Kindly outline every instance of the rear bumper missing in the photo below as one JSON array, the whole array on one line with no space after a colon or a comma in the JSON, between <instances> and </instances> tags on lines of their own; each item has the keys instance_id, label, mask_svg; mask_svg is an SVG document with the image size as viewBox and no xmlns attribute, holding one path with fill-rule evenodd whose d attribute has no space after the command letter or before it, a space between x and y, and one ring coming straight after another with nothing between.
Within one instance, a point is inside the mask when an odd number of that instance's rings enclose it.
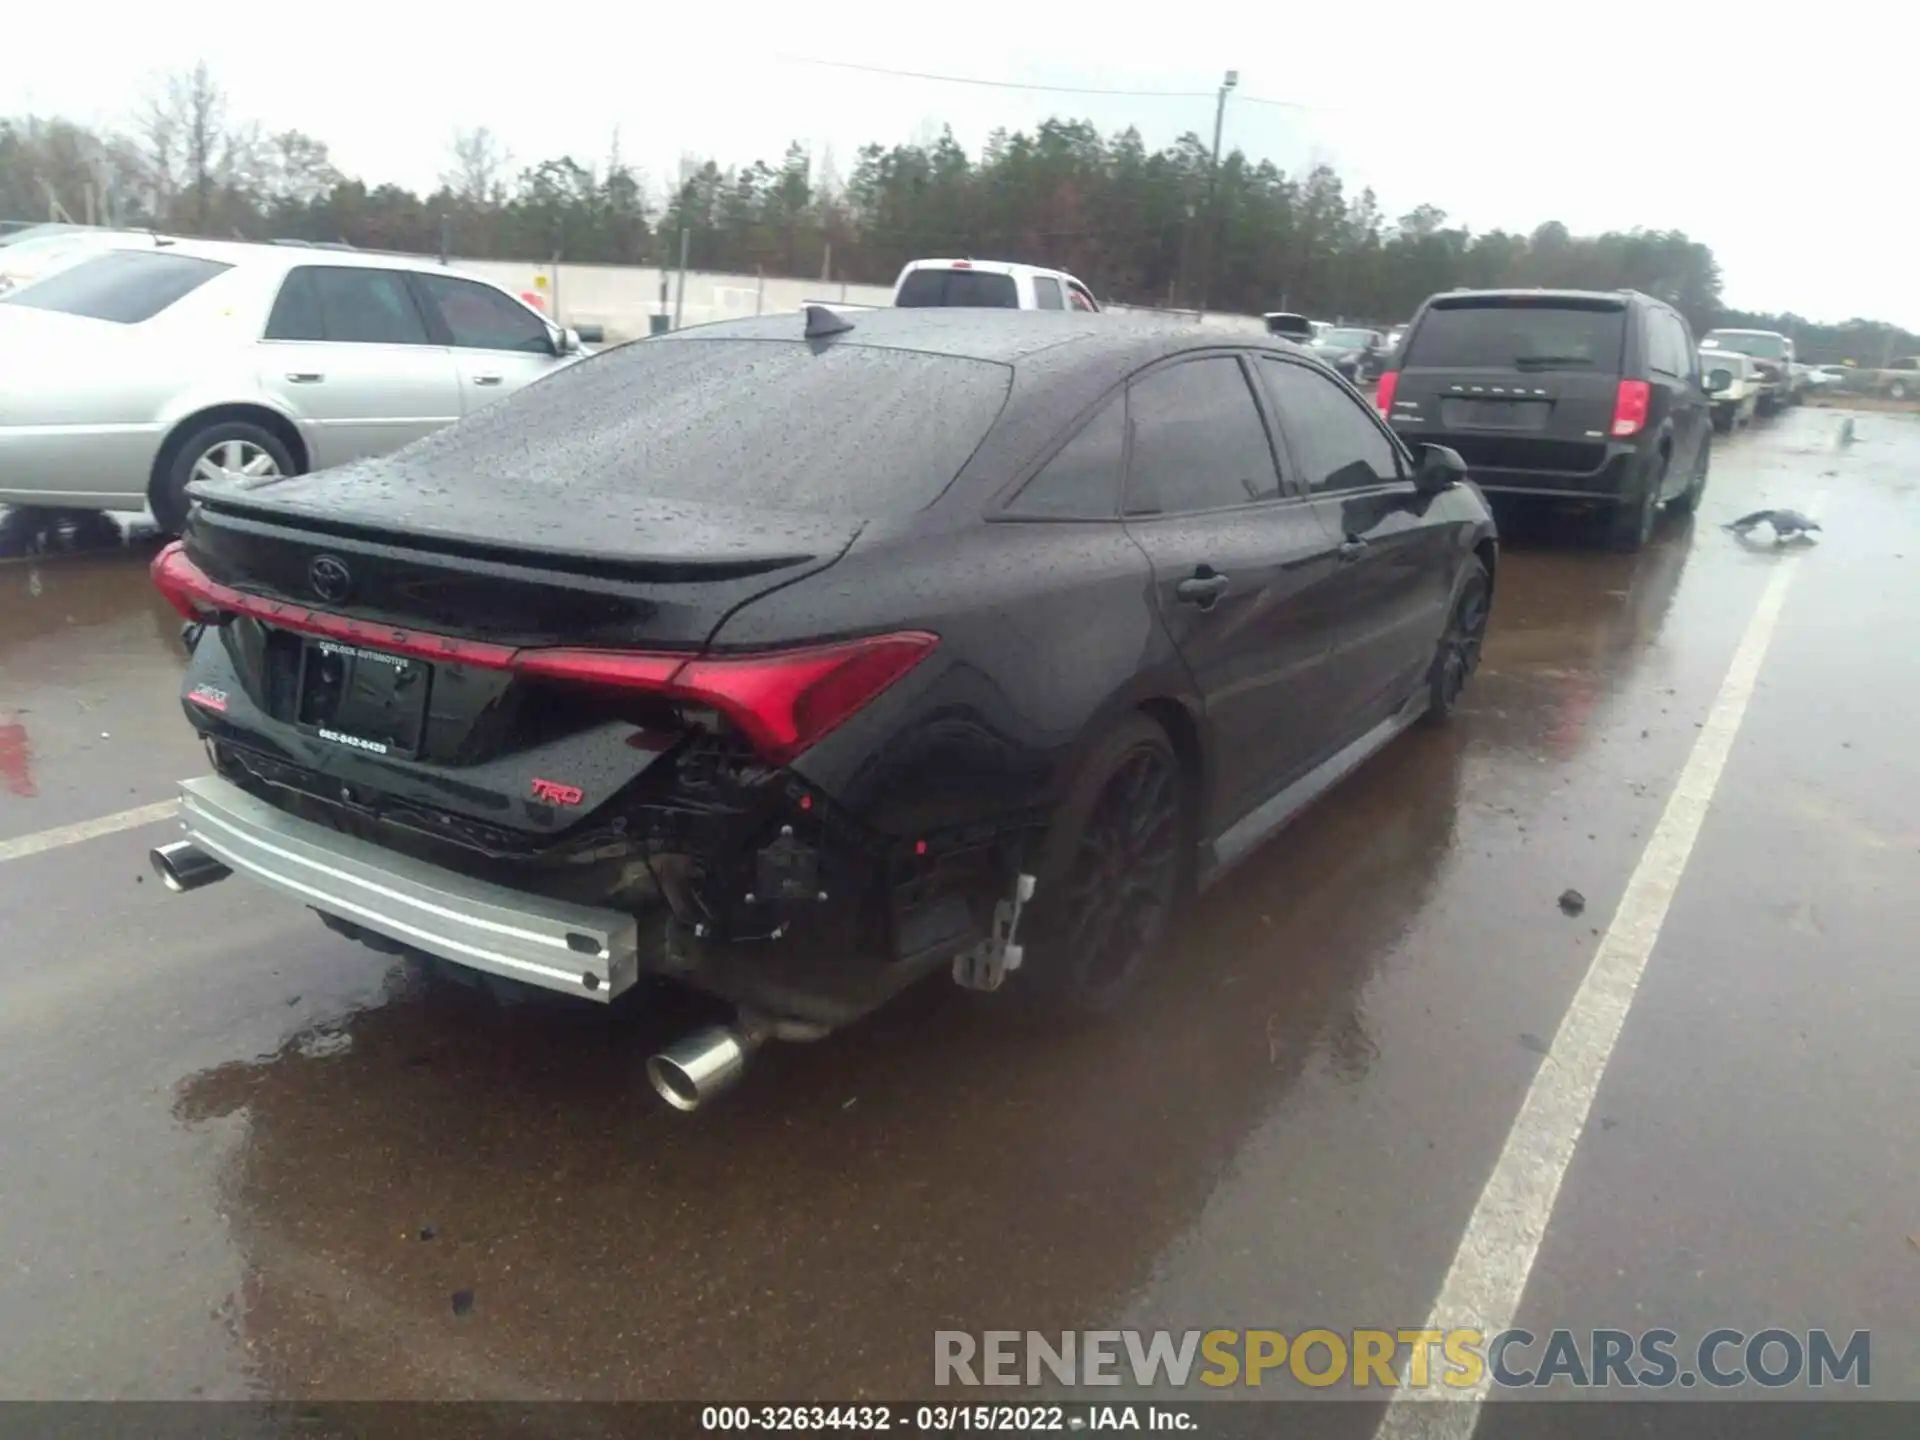
<instances>
[{"instance_id":1,"label":"rear bumper missing","mask_svg":"<svg viewBox=\"0 0 1920 1440\"><path fill-rule=\"evenodd\" d=\"M181 782L182 827L196 846L233 870L255 878L347 924L460 965L578 997L607 1003L632 987L639 975L637 928L633 916L504 888L371 844L279 810L223 778L208 776Z\"/></svg>"}]
</instances>

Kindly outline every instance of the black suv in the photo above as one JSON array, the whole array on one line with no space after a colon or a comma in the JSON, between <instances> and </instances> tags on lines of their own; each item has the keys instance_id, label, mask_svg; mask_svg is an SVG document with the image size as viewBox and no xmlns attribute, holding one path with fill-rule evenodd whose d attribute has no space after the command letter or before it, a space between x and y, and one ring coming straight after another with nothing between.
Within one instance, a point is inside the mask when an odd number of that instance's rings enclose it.
<instances>
[{"instance_id":1,"label":"black suv","mask_svg":"<svg viewBox=\"0 0 1920 1440\"><path fill-rule=\"evenodd\" d=\"M1461 454L1481 488L1493 496L1525 496L1575 503L1606 512L1609 539L1617 549L1638 550L1650 537L1661 505L1682 513L1693 510L1706 484L1711 442L1711 398L1703 386L1696 348L1686 321L1671 306L1639 292L1507 290L1449 292L1428 298L1416 315L1391 369L1380 380L1376 402L1397 433L1411 446L1437 442Z\"/></svg>"}]
</instances>

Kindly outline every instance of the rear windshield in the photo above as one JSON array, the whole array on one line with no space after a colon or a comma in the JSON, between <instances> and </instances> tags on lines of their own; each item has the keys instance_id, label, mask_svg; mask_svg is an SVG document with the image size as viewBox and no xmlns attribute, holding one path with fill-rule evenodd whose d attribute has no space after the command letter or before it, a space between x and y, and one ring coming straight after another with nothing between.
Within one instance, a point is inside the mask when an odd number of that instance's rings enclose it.
<instances>
[{"instance_id":1,"label":"rear windshield","mask_svg":"<svg viewBox=\"0 0 1920 1440\"><path fill-rule=\"evenodd\" d=\"M900 307L923 308L946 307L991 308L1019 308L1017 286L1011 275L974 270L920 269L909 273L900 286L895 304Z\"/></svg>"},{"instance_id":2,"label":"rear windshield","mask_svg":"<svg viewBox=\"0 0 1920 1440\"><path fill-rule=\"evenodd\" d=\"M1617 307L1581 307L1520 299L1459 305L1436 304L1417 325L1407 346L1403 367L1451 369L1483 368L1537 370L1572 369L1620 370L1624 353L1625 311Z\"/></svg>"},{"instance_id":3,"label":"rear windshield","mask_svg":"<svg viewBox=\"0 0 1920 1440\"><path fill-rule=\"evenodd\" d=\"M1310 337L1314 334L1312 324L1305 316L1286 314L1274 314L1266 317L1266 322L1269 333L1286 337Z\"/></svg>"},{"instance_id":4,"label":"rear windshield","mask_svg":"<svg viewBox=\"0 0 1920 1440\"><path fill-rule=\"evenodd\" d=\"M123 251L115 250L79 262L1 298L0 302L130 325L147 321L231 266L197 257L156 251Z\"/></svg>"},{"instance_id":5,"label":"rear windshield","mask_svg":"<svg viewBox=\"0 0 1920 1440\"><path fill-rule=\"evenodd\" d=\"M611 514L634 498L710 503L719 506L870 517L914 511L933 501L959 471L995 422L1009 392L1012 368L990 361L841 344L815 350L804 342L661 338L624 345L553 373L515 396L494 403L409 449L419 464L455 474L514 477L519 504L560 503L589 513L604 499Z\"/></svg>"},{"instance_id":6,"label":"rear windshield","mask_svg":"<svg viewBox=\"0 0 1920 1440\"><path fill-rule=\"evenodd\" d=\"M1723 332L1711 332L1699 342L1702 350L1729 350L1752 357L1777 359L1785 357L1786 343L1783 337L1773 334L1758 334Z\"/></svg>"}]
</instances>

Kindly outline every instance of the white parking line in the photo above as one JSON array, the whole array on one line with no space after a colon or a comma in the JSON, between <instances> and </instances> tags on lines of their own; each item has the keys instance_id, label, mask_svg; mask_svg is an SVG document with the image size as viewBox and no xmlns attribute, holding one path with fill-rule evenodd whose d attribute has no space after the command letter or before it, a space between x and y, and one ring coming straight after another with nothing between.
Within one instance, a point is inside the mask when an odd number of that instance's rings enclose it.
<instances>
[{"instance_id":1,"label":"white parking line","mask_svg":"<svg viewBox=\"0 0 1920 1440\"><path fill-rule=\"evenodd\" d=\"M1477 1328L1488 1338L1511 1327L1590 1109L1740 729L1798 564L1784 558L1769 578L1665 810L1628 882L1617 910L1537 1072L1470 1219L1426 1325L1432 1329ZM1376 1430L1376 1440L1471 1440L1492 1378L1484 1374L1478 1386L1448 1392L1400 1387ZM1823 495L1808 508L1816 513Z\"/></svg>"},{"instance_id":2,"label":"white parking line","mask_svg":"<svg viewBox=\"0 0 1920 1440\"><path fill-rule=\"evenodd\" d=\"M39 832L15 839L0 842L0 862L11 861L171 818L178 812L178 800L169 800Z\"/></svg>"}]
</instances>

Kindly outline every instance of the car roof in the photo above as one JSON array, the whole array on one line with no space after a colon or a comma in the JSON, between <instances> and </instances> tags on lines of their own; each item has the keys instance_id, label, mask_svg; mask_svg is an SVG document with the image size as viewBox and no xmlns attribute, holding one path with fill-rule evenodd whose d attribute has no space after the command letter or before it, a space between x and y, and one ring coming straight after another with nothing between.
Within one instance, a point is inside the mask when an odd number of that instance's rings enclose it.
<instances>
[{"instance_id":1,"label":"car roof","mask_svg":"<svg viewBox=\"0 0 1920 1440\"><path fill-rule=\"evenodd\" d=\"M166 252L200 258L237 267L284 270L301 264L434 271L443 268L435 257L344 249L303 242L286 243L206 240L188 237L163 236L159 238Z\"/></svg>"},{"instance_id":2,"label":"car roof","mask_svg":"<svg viewBox=\"0 0 1920 1440\"><path fill-rule=\"evenodd\" d=\"M618 363L620 353L658 345L743 341L898 350L1004 365L1013 371L1006 407L949 491L914 523L930 523L934 514L977 514L983 495L994 493L1066 428L1089 415L1135 372L1160 360L1195 352L1234 350L1290 355L1323 370L1322 362L1304 347L1258 331L1217 331L1178 317L1133 313L1016 310L993 308L932 307L836 312L853 323L850 330L808 341L804 315L790 314L717 322L643 339L608 354L606 363Z\"/></svg>"},{"instance_id":3,"label":"car roof","mask_svg":"<svg viewBox=\"0 0 1920 1440\"><path fill-rule=\"evenodd\" d=\"M1133 312L1109 313L957 307L882 308L836 312L853 328L815 343L908 350L1019 366L1045 355L1049 366L1066 360L1124 374L1163 356L1223 346L1251 346L1305 353L1298 348L1265 333L1208 331L1182 319ZM790 313L699 325L649 339L645 344L718 340L805 341L805 316Z\"/></svg>"}]
</instances>

